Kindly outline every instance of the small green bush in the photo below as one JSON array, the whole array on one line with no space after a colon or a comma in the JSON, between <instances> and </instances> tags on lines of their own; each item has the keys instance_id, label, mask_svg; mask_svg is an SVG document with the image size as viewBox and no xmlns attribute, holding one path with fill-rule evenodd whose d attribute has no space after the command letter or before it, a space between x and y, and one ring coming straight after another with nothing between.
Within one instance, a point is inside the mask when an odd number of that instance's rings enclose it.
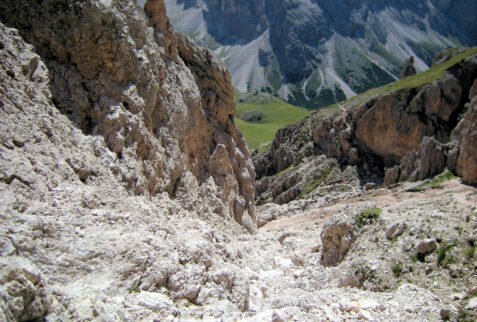
<instances>
[{"instance_id":1,"label":"small green bush","mask_svg":"<svg viewBox=\"0 0 477 322\"><path fill-rule=\"evenodd\" d=\"M457 178L454 174L448 171L446 171L443 173L435 177L431 180L425 182L421 184L416 187L409 189L410 192L420 192L427 189L436 189L440 188L442 184L453 179Z\"/></svg>"},{"instance_id":2,"label":"small green bush","mask_svg":"<svg viewBox=\"0 0 477 322\"><path fill-rule=\"evenodd\" d=\"M466 252L466 257L470 259L474 258L477 246L477 245L474 245L470 247Z\"/></svg>"},{"instance_id":3,"label":"small green bush","mask_svg":"<svg viewBox=\"0 0 477 322\"><path fill-rule=\"evenodd\" d=\"M397 263L393 265L392 268L393 273L396 278L399 278L401 274L403 269L401 263Z\"/></svg>"},{"instance_id":4,"label":"small green bush","mask_svg":"<svg viewBox=\"0 0 477 322\"><path fill-rule=\"evenodd\" d=\"M355 217L355 225L359 227L374 223L379 217L383 210L379 208L372 208L364 211L359 214Z\"/></svg>"},{"instance_id":5,"label":"small green bush","mask_svg":"<svg viewBox=\"0 0 477 322\"><path fill-rule=\"evenodd\" d=\"M447 255L447 252L453 248L454 246L455 248L455 243L448 243L450 244L446 244L436 250L436 252L438 256L437 261L438 265L439 265L443 262Z\"/></svg>"},{"instance_id":6,"label":"small green bush","mask_svg":"<svg viewBox=\"0 0 477 322\"><path fill-rule=\"evenodd\" d=\"M333 170L332 168L328 169L327 169L322 172L317 179L316 179L310 184L301 191L298 197L298 199L302 198L303 197L309 193L313 191L325 181Z\"/></svg>"}]
</instances>

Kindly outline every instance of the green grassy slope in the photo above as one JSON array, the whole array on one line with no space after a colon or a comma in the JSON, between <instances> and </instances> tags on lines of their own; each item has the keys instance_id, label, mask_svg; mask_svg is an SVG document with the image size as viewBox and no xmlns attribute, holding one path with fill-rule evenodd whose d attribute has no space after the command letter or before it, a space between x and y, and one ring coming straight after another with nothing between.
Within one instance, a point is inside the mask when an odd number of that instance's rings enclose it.
<instances>
[{"instance_id":1,"label":"green grassy slope","mask_svg":"<svg viewBox=\"0 0 477 322\"><path fill-rule=\"evenodd\" d=\"M238 116L248 111L258 111L264 114L263 119L257 122L246 122L237 117L235 121L237 125L243 134L250 150L258 148L264 149L274 138L277 130L291 124L295 123L309 115L311 112L271 97L255 96L238 103Z\"/></svg>"},{"instance_id":2,"label":"green grassy slope","mask_svg":"<svg viewBox=\"0 0 477 322\"><path fill-rule=\"evenodd\" d=\"M455 56L441 64L435 66L423 72L395 82L393 83L369 90L342 102L325 107L313 113L313 119L326 117L338 112L342 108L349 108L358 107L372 99L387 95L400 90L414 88L431 83L445 74L445 72L456 64L468 57L477 53L477 47L473 47L467 51Z\"/></svg>"},{"instance_id":3,"label":"green grassy slope","mask_svg":"<svg viewBox=\"0 0 477 322\"><path fill-rule=\"evenodd\" d=\"M291 124L295 123L309 115L311 112L284 102L272 97L260 94L248 97L239 93L236 93L235 99L238 100L238 115L253 110L261 112L266 116L260 121L255 123L245 122L236 117L236 123L243 134L250 150L258 148L264 150L273 139L277 130ZM371 99L387 95L400 90L418 87L432 82L438 78L444 75L445 71L469 56L477 53L477 46L467 51L458 55L439 65L433 67L426 71L396 82L366 91L343 102L328 106L313 112L311 117L315 120L328 117L337 113L342 109L357 108Z\"/></svg>"}]
</instances>

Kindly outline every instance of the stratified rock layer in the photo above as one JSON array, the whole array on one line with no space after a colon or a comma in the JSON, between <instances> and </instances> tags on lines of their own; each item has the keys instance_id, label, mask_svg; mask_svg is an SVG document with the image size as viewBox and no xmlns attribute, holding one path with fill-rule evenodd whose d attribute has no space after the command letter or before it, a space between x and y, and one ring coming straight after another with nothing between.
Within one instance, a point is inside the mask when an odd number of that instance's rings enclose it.
<instances>
[{"instance_id":1,"label":"stratified rock layer","mask_svg":"<svg viewBox=\"0 0 477 322\"><path fill-rule=\"evenodd\" d=\"M314 166L304 175L300 173L312 163L316 163L315 157L321 155L337 161L341 171L349 166L356 167L356 176L363 186L369 182L390 185L399 181L408 180L413 181L427 179L440 173L446 168L462 177L464 182L472 184L476 182L475 120L477 64L477 56L474 54L453 66L441 77L429 84L399 91L369 100L363 104L357 105L339 104L335 107L324 109L296 124L279 130L268 152L253 155L257 176L260 180L257 185L257 201L262 202L269 200L276 202L282 197L276 194L270 199L271 191L289 181L288 179L299 174L301 179L287 185L280 193L287 196L294 195L288 201L313 190L318 186L314 174L321 171L322 161L320 167ZM339 178L339 170L333 176ZM287 173L280 173L288 168Z\"/></svg>"}]
</instances>

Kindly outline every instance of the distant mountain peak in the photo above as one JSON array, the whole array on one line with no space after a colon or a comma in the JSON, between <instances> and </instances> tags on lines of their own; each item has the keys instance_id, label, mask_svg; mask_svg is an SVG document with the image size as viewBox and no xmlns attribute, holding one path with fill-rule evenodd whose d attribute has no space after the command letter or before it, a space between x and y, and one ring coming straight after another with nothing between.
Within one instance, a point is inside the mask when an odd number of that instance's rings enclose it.
<instances>
[{"instance_id":1,"label":"distant mountain peak","mask_svg":"<svg viewBox=\"0 0 477 322\"><path fill-rule=\"evenodd\" d=\"M187 34L199 44L215 51L225 62L231 72L234 86L241 92L260 91L271 92L294 104L310 108L318 108L367 90L394 81L399 77L404 61L413 55L416 71L423 71L431 65L434 56L442 49L477 43L476 29L477 23L466 16L476 17L477 4L467 0L454 1L452 7L449 1L442 0L417 2L408 0L396 1L295 0L279 1L265 0L255 1L221 0L165 0L168 12L174 26ZM465 15L460 11L467 9Z\"/></svg>"}]
</instances>

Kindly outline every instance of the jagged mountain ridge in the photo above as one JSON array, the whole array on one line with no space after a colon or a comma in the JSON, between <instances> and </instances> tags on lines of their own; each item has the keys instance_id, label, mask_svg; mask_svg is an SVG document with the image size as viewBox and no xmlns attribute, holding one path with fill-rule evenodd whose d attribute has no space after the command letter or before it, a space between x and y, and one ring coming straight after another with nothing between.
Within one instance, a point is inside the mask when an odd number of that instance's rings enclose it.
<instances>
[{"instance_id":1,"label":"jagged mountain ridge","mask_svg":"<svg viewBox=\"0 0 477 322\"><path fill-rule=\"evenodd\" d=\"M257 178L257 198L259 203L270 201L281 204L300 198L316 190L319 186L339 182L347 185L346 190L357 185L375 184L388 186L400 181L413 182L430 178L447 169L459 176L468 184L477 184L477 152L473 143L477 134L475 125L477 101L477 47L462 53L453 49L437 55L436 60L444 63L434 66L428 71L362 94L350 100L320 110L297 123L279 130L269 149L262 153L255 151L253 155Z\"/></svg>"},{"instance_id":2,"label":"jagged mountain ridge","mask_svg":"<svg viewBox=\"0 0 477 322\"><path fill-rule=\"evenodd\" d=\"M399 77L402 61L414 55L417 71L423 71L430 65L435 54L446 47L476 44L477 40L474 31L477 26L473 18L477 12L477 3L470 1L392 1L343 1L303 0L273 1L197 0L166 0L168 14L176 28L186 33L199 44L212 49L224 60L231 72L234 87L243 92L265 90L279 95L293 104L314 108L327 105L380 85L391 82Z\"/></svg>"}]
</instances>

